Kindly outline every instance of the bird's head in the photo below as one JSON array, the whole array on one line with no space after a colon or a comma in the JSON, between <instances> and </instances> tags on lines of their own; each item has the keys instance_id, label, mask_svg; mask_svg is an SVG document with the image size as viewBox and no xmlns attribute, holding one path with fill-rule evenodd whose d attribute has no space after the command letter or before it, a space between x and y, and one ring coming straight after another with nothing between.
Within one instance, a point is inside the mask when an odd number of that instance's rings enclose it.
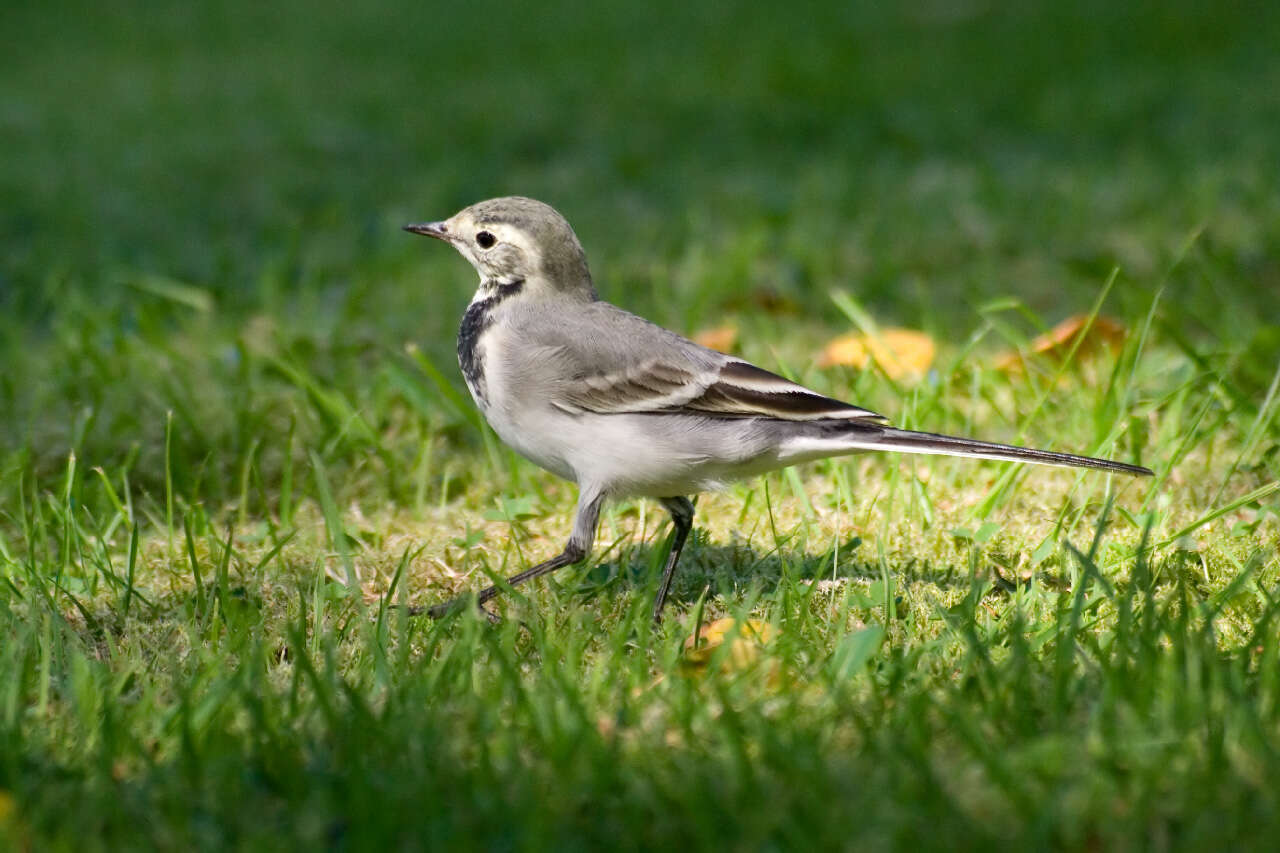
<instances>
[{"instance_id":1,"label":"bird's head","mask_svg":"<svg viewBox=\"0 0 1280 853\"><path fill-rule=\"evenodd\" d=\"M575 233L563 216L547 204L526 197L502 197L473 204L444 221L406 225L405 230L447 241L472 264L480 275L482 290L520 283L529 294L560 294L595 299L595 293L583 249Z\"/></svg>"}]
</instances>

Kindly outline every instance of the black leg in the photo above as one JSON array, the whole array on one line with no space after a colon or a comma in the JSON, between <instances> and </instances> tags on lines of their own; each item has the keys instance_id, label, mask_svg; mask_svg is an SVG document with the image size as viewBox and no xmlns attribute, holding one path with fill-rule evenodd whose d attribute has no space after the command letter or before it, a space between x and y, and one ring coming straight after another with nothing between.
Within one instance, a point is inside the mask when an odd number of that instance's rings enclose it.
<instances>
[{"instance_id":1,"label":"black leg","mask_svg":"<svg viewBox=\"0 0 1280 853\"><path fill-rule=\"evenodd\" d=\"M580 493L573 533L563 551L556 556L509 578L506 584L513 586L583 560L591 551L598 517L605 495L595 490L585 490ZM425 609L426 613L434 620L448 615L466 604L471 595L463 595L444 603ZM481 607L500 593L502 589L495 585L482 590L475 598L476 605ZM424 611L419 607L409 610L415 615ZM492 622L497 618L484 611Z\"/></svg>"},{"instance_id":2,"label":"black leg","mask_svg":"<svg viewBox=\"0 0 1280 853\"><path fill-rule=\"evenodd\" d=\"M654 606L653 616L654 622L660 622L662 613L670 588L676 566L691 528L695 511L693 504L686 497L661 498L661 503L671 515L674 528L670 547Z\"/></svg>"}]
</instances>

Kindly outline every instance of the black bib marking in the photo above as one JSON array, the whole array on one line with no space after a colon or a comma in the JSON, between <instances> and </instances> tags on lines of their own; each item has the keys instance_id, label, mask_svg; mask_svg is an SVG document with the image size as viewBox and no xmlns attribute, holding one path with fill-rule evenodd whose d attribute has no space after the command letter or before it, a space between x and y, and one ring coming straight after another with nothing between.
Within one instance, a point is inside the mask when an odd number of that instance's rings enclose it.
<instances>
[{"instance_id":1,"label":"black bib marking","mask_svg":"<svg viewBox=\"0 0 1280 853\"><path fill-rule=\"evenodd\" d=\"M479 345L482 335L493 323L492 310L505 299L519 293L523 287L523 280L506 284L496 284L489 288L492 294L470 305L464 315L458 332L457 349L459 364L469 388L480 402L487 402L483 361L479 352Z\"/></svg>"}]
</instances>

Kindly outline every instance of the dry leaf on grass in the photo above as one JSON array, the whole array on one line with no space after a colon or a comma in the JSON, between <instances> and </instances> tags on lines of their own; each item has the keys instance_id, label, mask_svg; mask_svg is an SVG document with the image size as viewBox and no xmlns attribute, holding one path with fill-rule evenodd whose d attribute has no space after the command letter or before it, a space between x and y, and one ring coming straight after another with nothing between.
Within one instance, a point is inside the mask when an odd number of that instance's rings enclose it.
<instances>
[{"instance_id":1,"label":"dry leaf on grass","mask_svg":"<svg viewBox=\"0 0 1280 853\"><path fill-rule=\"evenodd\" d=\"M852 333L835 338L827 344L819 359L819 367L843 365L864 369L873 361L892 379L923 375L933 363L937 348L931 337L921 331L899 328L885 328L874 336Z\"/></svg>"},{"instance_id":2,"label":"dry leaf on grass","mask_svg":"<svg viewBox=\"0 0 1280 853\"><path fill-rule=\"evenodd\" d=\"M731 324L699 330L693 335L692 340L702 346L727 354L732 353L736 345L738 334L738 328Z\"/></svg>"},{"instance_id":3,"label":"dry leaf on grass","mask_svg":"<svg viewBox=\"0 0 1280 853\"><path fill-rule=\"evenodd\" d=\"M732 637L730 649L722 660L721 671L736 671L745 669L757 661L764 646L775 638L776 632L769 624L759 620L747 620L735 631L737 620L730 618L723 618L702 626L701 630L686 639L683 667L686 671L702 674L723 645Z\"/></svg>"},{"instance_id":4,"label":"dry leaf on grass","mask_svg":"<svg viewBox=\"0 0 1280 853\"><path fill-rule=\"evenodd\" d=\"M1047 332L1036 337L1025 351L1008 351L998 356L994 362L997 369L1005 371L1020 371L1024 369L1028 358L1038 356L1054 361L1061 361L1070 353L1080 335L1085 334L1076 349L1075 358L1080 359L1096 356L1105 349L1114 352L1119 350L1127 332L1125 326L1115 319L1102 315L1095 316L1090 325L1090 315L1078 314L1063 320Z\"/></svg>"}]
</instances>

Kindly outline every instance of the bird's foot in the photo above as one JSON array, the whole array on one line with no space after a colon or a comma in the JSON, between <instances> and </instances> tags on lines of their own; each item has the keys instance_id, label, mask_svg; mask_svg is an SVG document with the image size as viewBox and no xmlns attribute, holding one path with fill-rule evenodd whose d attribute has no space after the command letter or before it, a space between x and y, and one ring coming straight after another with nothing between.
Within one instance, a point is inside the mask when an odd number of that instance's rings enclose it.
<instances>
[{"instance_id":1,"label":"bird's foot","mask_svg":"<svg viewBox=\"0 0 1280 853\"><path fill-rule=\"evenodd\" d=\"M441 619L463 609L469 600L474 600L473 596L465 595L431 607L419 606L412 606L408 608L410 616L426 615L433 620ZM491 624L498 624L502 621L501 617L486 608L477 601L476 608Z\"/></svg>"}]
</instances>

